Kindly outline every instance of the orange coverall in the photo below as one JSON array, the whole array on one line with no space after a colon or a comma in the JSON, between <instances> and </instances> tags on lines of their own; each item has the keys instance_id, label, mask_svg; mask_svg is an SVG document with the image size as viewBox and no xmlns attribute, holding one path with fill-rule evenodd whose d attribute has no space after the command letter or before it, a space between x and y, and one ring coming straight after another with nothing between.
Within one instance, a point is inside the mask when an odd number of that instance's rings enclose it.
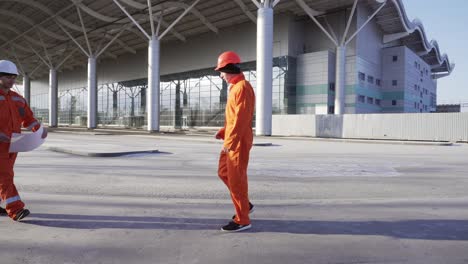
<instances>
[{"instance_id":1,"label":"orange coverall","mask_svg":"<svg viewBox=\"0 0 468 264\"><path fill-rule=\"evenodd\" d=\"M255 104L255 95L252 87L242 73L232 79L225 111L225 122L224 126L218 133L221 138L224 139L224 147L229 149L229 153L221 152L219 160L218 175L228 188L235 208L236 216L234 220L237 224L246 225L250 224L249 211L249 204L247 174L247 170L249 158L249 154L253 141L252 122Z\"/></svg>"},{"instance_id":2,"label":"orange coverall","mask_svg":"<svg viewBox=\"0 0 468 264\"><path fill-rule=\"evenodd\" d=\"M0 90L0 134L5 135L11 139L12 133L21 133L21 126L22 126L34 131L38 129L40 125L34 117L31 110L22 96L10 90L6 93L2 90ZM9 153L10 142L0 142L0 198L6 202L6 210L10 218L14 218L17 212L23 209L24 205L18 193L13 181L14 175L14 166L17 155L17 153Z\"/></svg>"}]
</instances>

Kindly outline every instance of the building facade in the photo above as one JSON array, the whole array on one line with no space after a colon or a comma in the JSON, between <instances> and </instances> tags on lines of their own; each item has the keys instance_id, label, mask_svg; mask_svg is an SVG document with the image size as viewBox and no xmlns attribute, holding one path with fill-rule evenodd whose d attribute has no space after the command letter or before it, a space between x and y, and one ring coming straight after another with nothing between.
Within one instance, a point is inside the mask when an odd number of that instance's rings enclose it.
<instances>
[{"instance_id":1,"label":"building facade","mask_svg":"<svg viewBox=\"0 0 468 264\"><path fill-rule=\"evenodd\" d=\"M437 78L449 75L453 68L446 56L441 56L437 43L429 42L422 26L418 21L410 21L405 13L403 3L399 0L380 1L370 0L328 1L336 4L328 6L319 1L275 1L282 10L274 15L272 49L272 60L271 114L321 114L400 113L430 112L435 110L437 99ZM159 110L159 121L161 126L180 128L190 127L221 126L224 120L224 105L226 101L228 87L213 70L218 55L225 50L232 50L238 53L243 61L241 66L247 78L257 90L257 70L258 56L256 46L258 39L258 28L254 19L224 24L217 32L205 32L190 35L185 41L173 40L162 42L160 47ZM118 126L143 127L147 124L148 108L148 48L143 46L131 53L99 58L97 62L97 123L101 126ZM89 112L89 89L86 64L66 67L57 74L58 90L57 97L58 121L60 125L85 125ZM31 82L31 107L46 123L50 118L50 79L43 73Z\"/></svg>"}]
</instances>

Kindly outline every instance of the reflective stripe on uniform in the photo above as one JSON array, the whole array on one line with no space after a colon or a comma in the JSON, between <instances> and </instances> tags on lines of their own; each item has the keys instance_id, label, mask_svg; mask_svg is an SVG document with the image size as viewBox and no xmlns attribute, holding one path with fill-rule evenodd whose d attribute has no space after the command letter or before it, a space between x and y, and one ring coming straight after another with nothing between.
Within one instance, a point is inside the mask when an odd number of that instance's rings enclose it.
<instances>
[{"instance_id":1,"label":"reflective stripe on uniform","mask_svg":"<svg viewBox=\"0 0 468 264\"><path fill-rule=\"evenodd\" d=\"M5 100L5 97L4 96L0 96L0 101L3 100Z\"/></svg>"},{"instance_id":2,"label":"reflective stripe on uniform","mask_svg":"<svg viewBox=\"0 0 468 264\"><path fill-rule=\"evenodd\" d=\"M15 101L19 101L25 103L25 99L21 97L16 96L12 96L12 100Z\"/></svg>"},{"instance_id":3,"label":"reflective stripe on uniform","mask_svg":"<svg viewBox=\"0 0 468 264\"><path fill-rule=\"evenodd\" d=\"M22 200L21 199L19 195L12 197L6 199L6 204L8 204L18 201Z\"/></svg>"}]
</instances>

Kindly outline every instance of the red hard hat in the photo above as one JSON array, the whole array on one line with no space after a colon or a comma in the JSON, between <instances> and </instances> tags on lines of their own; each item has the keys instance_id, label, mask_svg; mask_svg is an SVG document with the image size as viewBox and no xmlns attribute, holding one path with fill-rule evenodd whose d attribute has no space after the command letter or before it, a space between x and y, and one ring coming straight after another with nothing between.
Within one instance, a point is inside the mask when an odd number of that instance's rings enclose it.
<instances>
[{"instance_id":1,"label":"red hard hat","mask_svg":"<svg viewBox=\"0 0 468 264\"><path fill-rule=\"evenodd\" d=\"M232 51L226 51L219 55L217 65L218 66L214 69L217 71L222 68L229 64L239 64L241 61L240 57L234 52Z\"/></svg>"}]
</instances>

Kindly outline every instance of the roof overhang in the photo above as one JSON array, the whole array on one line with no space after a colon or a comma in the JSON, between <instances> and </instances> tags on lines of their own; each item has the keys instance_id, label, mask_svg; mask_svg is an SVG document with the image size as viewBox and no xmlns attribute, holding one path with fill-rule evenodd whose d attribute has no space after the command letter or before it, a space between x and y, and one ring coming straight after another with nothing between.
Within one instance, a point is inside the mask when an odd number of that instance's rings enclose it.
<instances>
[{"instance_id":1,"label":"roof overhang","mask_svg":"<svg viewBox=\"0 0 468 264\"><path fill-rule=\"evenodd\" d=\"M450 64L447 54L441 54L437 41L433 40L428 40L424 27L420 21L416 19L412 21L409 20L406 14L402 0L387 0L387 3L383 9L377 14L376 19L377 23L381 28L385 35L384 36L383 41L386 46L406 46L414 52L430 65L432 73L451 73L454 68L454 64ZM375 0L367 0L372 8L376 9L379 5L375 3Z\"/></svg>"},{"instance_id":2,"label":"roof overhang","mask_svg":"<svg viewBox=\"0 0 468 264\"><path fill-rule=\"evenodd\" d=\"M146 32L167 32L161 42L186 41L191 37L209 32L217 33L224 28L243 23L256 23L257 6L258 0L150 0L152 6L148 6L148 0L71 0L67 1L37 0L0 0L0 52L2 57L6 56L18 63L21 71L29 75L40 76L47 74L50 68L57 68L62 66L67 69L87 64L88 55L102 52L99 58L116 58L127 53L132 53L148 47L148 37L129 18L118 5L122 6L141 27ZM397 44L406 45L418 54L430 65L434 73L451 72L453 68L446 55L441 55L436 41L428 42L422 24L417 21L409 22L400 0L387 0L387 5L377 14L377 21L386 35L387 45ZM318 13L324 13L351 7L355 0L303 0L309 7ZM274 9L275 13L291 13L301 17L307 15L295 0L270 0L277 5ZM381 5L382 0L363 0L373 9ZM401 34L400 38L388 39L393 34ZM160 27L151 26L151 20ZM192 4L197 4L190 10Z\"/></svg>"}]
</instances>

